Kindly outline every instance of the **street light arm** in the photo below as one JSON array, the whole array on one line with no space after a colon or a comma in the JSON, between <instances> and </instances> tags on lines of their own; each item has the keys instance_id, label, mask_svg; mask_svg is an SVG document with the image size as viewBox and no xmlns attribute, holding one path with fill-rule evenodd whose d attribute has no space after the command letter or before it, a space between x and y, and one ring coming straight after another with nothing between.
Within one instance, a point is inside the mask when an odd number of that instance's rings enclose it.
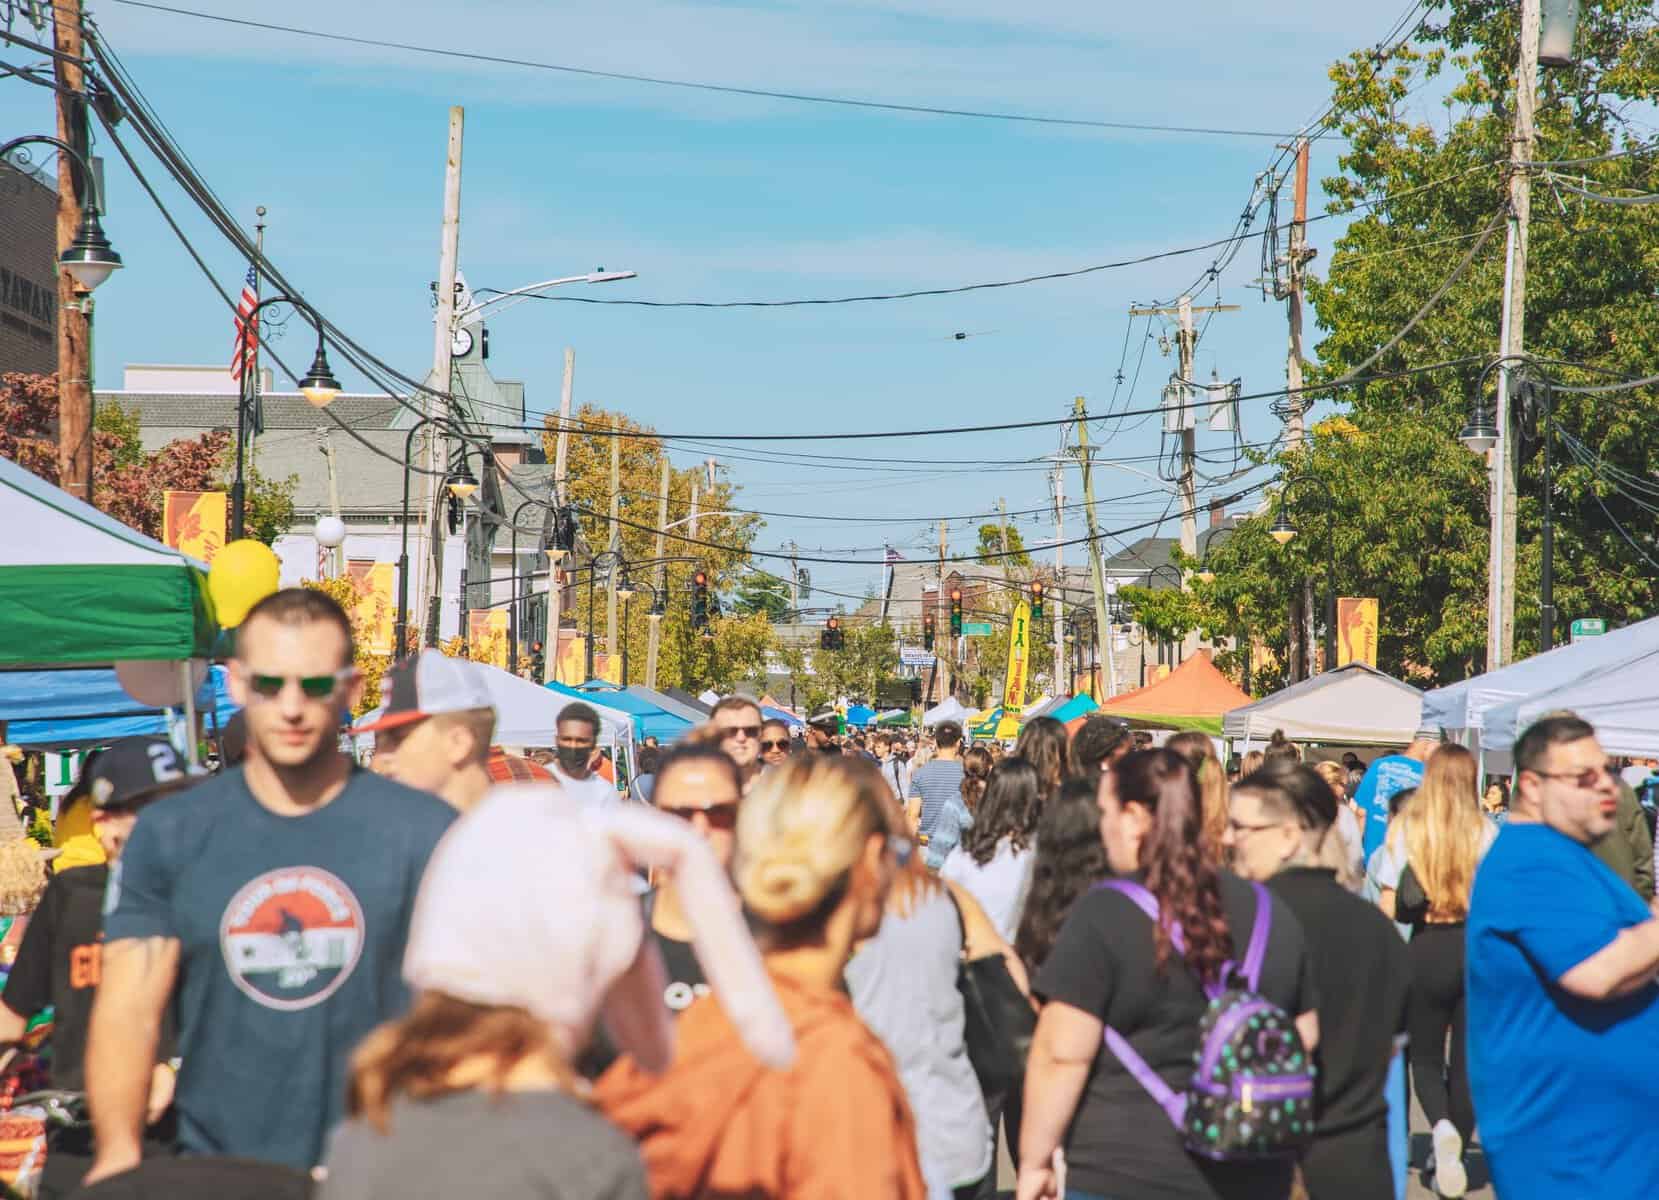
<instances>
[{"instance_id":1,"label":"street light arm","mask_svg":"<svg viewBox=\"0 0 1659 1200\"><path fill-rule=\"evenodd\" d=\"M69 157L79 168L86 183L91 208L98 213L104 212L102 193L95 173L91 168L89 161L77 150L67 143L55 137L35 134L17 137L0 145L0 159L5 159L15 150L25 145L32 144L50 145Z\"/></svg>"},{"instance_id":2,"label":"street light arm","mask_svg":"<svg viewBox=\"0 0 1659 1200\"><path fill-rule=\"evenodd\" d=\"M532 297L534 293L553 287L579 283L601 283L636 278L638 273L631 271L607 272L598 271L579 275L554 278L506 291L482 290L491 292L489 298L480 302L476 301L467 309L454 314L451 328L458 328L462 325L481 318L487 310L503 311Z\"/></svg>"}]
</instances>

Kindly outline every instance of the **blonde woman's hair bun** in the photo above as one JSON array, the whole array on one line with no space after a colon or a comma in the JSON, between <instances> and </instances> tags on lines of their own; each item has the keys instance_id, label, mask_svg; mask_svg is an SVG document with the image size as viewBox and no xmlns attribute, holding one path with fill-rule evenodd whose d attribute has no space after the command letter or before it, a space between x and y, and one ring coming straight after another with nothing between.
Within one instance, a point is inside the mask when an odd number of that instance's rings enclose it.
<instances>
[{"instance_id":1,"label":"blonde woman's hair bun","mask_svg":"<svg viewBox=\"0 0 1659 1200\"><path fill-rule=\"evenodd\" d=\"M823 900L829 889L828 882L808 862L780 857L772 857L749 864L740 885L744 901L755 915L772 924L786 924L807 915Z\"/></svg>"}]
</instances>

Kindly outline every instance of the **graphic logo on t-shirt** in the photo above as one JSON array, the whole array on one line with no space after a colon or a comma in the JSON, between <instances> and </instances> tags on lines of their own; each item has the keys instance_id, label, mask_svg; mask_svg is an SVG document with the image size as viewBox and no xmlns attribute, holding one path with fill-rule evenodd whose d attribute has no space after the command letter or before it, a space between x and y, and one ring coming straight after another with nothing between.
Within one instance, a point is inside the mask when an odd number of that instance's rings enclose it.
<instances>
[{"instance_id":1,"label":"graphic logo on t-shirt","mask_svg":"<svg viewBox=\"0 0 1659 1200\"><path fill-rule=\"evenodd\" d=\"M347 885L334 875L315 867L289 867L266 872L246 884L229 902L220 924L221 949L231 978L244 993L266 1007L287 1011L300 1010L322 1002L348 979L361 956L365 935L364 911Z\"/></svg>"}]
</instances>

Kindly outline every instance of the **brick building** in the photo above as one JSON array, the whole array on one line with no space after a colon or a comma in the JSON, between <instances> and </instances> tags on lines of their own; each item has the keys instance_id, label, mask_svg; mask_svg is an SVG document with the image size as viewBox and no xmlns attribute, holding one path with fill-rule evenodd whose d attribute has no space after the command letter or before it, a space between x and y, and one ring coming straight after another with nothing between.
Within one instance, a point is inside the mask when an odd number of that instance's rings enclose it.
<instances>
[{"instance_id":1,"label":"brick building","mask_svg":"<svg viewBox=\"0 0 1659 1200\"><path fill-rule=\"evenodd\" d=\"M52 373L57 369L57 246L56 231L57 193L41 174L0 161L0 372Z\"/></svg>"}]
</instances>

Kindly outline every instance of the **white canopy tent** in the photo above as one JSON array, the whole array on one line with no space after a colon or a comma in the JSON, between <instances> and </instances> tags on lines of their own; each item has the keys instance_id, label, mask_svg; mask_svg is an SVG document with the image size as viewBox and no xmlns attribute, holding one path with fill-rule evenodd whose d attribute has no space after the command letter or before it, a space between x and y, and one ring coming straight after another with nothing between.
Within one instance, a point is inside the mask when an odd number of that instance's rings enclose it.
<instances>
[{"instance_id":1,"label":"white canopy tent","mask_svg":"<svg viewBox=\"0 0 1659 1200\"><path fill-rule=\"evenodd\" d=\"M952 695L939 705L924 713L922 723L924 727L932 727L947 721L963 722L971 712Z\"/></svg>"},{"instance_id":2,"label":"white canopy tent","mask_svg":"<svg viewBox=\"0 0 1659 1200\"><path fill-rule=\"evenodd\" d=\"M1507 758L1515 741L1526 728L1545 714L1562 709L1571 710L1595 727L1599 743L1608 754L1644 757L1659 755L1659 690L1654 686L1655 671L1659 669L1659 646L1589 672L1571 681L1486 710L1480 745L1490 764L1495 758Z\"/></svg>"},{"instance_id":3,"label":"white canopy tent","mask_svg":"<svg viewBox=\"0 0 1659 1200\"><path fill-rule=\"evenodd\" d=\"M1223 735L1230 741L1264 740L1280 729L1290 741L1345 745L1406 745L1419 727L1422 692L1365 664L1353 663L1293 685L1256 702L1227 712L1223 719Z\"/></svg>"},{"instance_id":4,"label":"white canopy tent","mask_svg":"<svg viewBox=\"0 0 1659 1200\"><path fill-rule=\"evenodd\" d=\"M489 664L473 662L472 666L484 680L497 715L494 743L507 746L553 746L556 740L555 728L560 713L570 704L585 703L596 711L600 719L599 745L619 750L631 747L633 723L630 714L605 706L588 697L572 697L523 679ZM365 724L377 718L382 710L376 709L359 720Z\"/></svg>"},{"instance_id":5,"label":"white canopy tent","mask_svg":"<svg viewBox=\"0 0 1659 1200\"><path fill-rule=\"evenodd\" d=\"M1484 748L1482 735L1490 710L1560 688L1591 673L1631 661L1659 648L1659 618L1653 618L1570 644L1423 695L1420 723L1425 728L1439 728L1449 737L1474 749Z\"/></svg>"}]
</instances>

